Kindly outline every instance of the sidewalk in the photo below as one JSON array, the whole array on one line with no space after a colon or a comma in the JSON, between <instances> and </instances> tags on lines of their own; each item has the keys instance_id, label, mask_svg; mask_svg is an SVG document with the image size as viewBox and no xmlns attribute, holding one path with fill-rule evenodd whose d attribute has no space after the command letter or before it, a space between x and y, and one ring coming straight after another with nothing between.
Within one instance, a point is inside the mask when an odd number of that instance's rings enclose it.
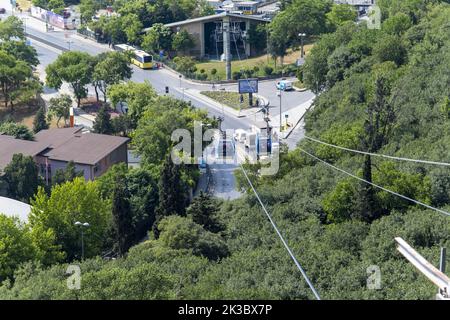
<instances>
[{"instance_id":1,"label":"sidewalk","mask_svg":"<svg viewBox=\"0 0 450 320\"><path fill-rule=\"evenodd\" d=\"M287 115L287 120L289 127L283 130L283 135L282 135L284 139L288 138L289 136L303 118L306 113L312 105L315 99L311 99L306 102L295 107L287 111L282 113L281 117L283 126L287 125L286 124L286 117ZM280 126L280 119L279 115L271 118L272 125L277 128L281 127Z\"/></svg>"}]
</instances>

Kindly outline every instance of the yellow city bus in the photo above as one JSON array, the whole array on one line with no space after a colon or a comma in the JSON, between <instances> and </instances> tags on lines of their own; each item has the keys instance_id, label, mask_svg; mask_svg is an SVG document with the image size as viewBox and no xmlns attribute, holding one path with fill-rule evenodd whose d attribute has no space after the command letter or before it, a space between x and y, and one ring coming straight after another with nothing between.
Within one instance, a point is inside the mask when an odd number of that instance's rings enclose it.
<instances>
[{"instance_id":1,"label":"yellow city bus","mask_svg":"<svg viewBox=\"0 0 450 320\"><path fill-rule=\"evenodd\" d=\"M153 56L141 50L139 50L131 46L124 44L114 45L114 49L121 52L128 51L132 53L131 60L132 63L139 67L143 69L152 69L154 66L153 60Z\"/></svg>"}]
</instances>

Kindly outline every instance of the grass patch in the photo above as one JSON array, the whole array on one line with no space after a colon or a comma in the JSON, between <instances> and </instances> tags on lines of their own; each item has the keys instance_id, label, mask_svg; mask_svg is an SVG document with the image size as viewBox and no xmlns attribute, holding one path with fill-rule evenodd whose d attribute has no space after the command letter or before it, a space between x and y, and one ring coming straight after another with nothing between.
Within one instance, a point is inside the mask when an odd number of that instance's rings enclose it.
<instances>
[{"instance_id":1,"label":"grass patch","mask_svg":"<svg viewBox=\"0 0 450 320\"><path fill-rule=\"evenodd\" d=\"M305 84L301 81L297 81L293 83L293 86L297 88L303 90L301 89L306 89Z\"/></svg>"},{"instance_id":2,"label":"grass patch","mask_svg":"<svg viewBox=\"0 0 450 320\"><path fill-rule=\"evenodd\" d=\"M243 95L244 99L244 103L240 103L240 95L238 92L222 91L203 91L200 93L220 103L228 106L233 108L234 109L238 110L243 109L249 107L249 97L247 93ZM256 98L254 95L254 102Z\"/></svg>"}]
</instances>

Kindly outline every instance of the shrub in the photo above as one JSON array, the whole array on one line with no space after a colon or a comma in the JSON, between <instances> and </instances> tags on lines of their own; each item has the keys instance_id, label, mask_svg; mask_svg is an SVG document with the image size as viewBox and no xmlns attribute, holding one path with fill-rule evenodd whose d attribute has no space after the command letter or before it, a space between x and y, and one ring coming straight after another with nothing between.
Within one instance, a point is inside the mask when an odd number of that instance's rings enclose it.
<instances>
[{"instance_id":1,"label":"shrub","mask_svg":"<svg viewBox=\"0 0 450 320\"><path fill-rule=\"evenodd\" d=\"M233 81L234 80L239 80L242 76L241 72L239 71L234 71L232 74Z\"/></svg>"},{"instance_id":2,"label":"shrub","mask_svg":"<svg viewBox=\"0 0 450 320\"><path fill-rule=\"evenodd\" d=\"M268 76L272 75L273 71L273 68L269 66L265 65L267 66L264 66L264 73L267 77Z\"/></svg>"},{"instance_id":3,"label":"shrub","mask_svg":"<svg viewBox=\"0 0 450 320\"><path fill-rule=\"evenodd\" d=\"M182 72L180 73L188 74L196 72L197 68L196 67L196 62L193 58L189 57L175 57L173 61L175 63L177 71Z\"/></svg>"}]
</instances>

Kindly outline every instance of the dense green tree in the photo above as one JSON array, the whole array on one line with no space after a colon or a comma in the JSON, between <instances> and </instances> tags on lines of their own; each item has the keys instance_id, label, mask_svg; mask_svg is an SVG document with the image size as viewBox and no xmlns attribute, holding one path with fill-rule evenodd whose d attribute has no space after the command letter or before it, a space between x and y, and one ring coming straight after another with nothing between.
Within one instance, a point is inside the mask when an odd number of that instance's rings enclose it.
<instances>
[{"instance_id":1,"label":"dense green tree","mask_svg":"<svg viewBox=\"0 0 450 320\"><path fill-rule=\"evenodd\" d=\"M49 112L50 116L54 116L57 117L57 127L59 127L59 124L62 118L64 121L64 126L68 125L67 121L69 120L70 116L70 109L72 106L72 100L70 96L66 94L62 94L58 97L52 98L49 101L49 106L48 104Z\"/></svg>"},{"instance_id":2,"label":"dense green tree","mask_svg":"<svg viewBox=\"0 0 450 320\"><path fill-rule=\"evenodd\" d=\"M114 106L120 104L123 112L127 114L130 118L131 124L131 128L135 128L138 121L142 116L147 107L153 103L157 95L156 92L148 82L140 83L129 81L129 82L112 85L109 89L109 98Z\"/></svg>"},{"instance_id":3,"label":"dense green tree","mask_svg":"<svg viewBox=\"0 0 450 320\"><path fill-rule=\"evenodd\" d=\"M0 124L0 133L7 135L12 136L18 139L26 140L30 140L30 141L34 139L33 134L28 128L27 126L17 123L10 121Z\"/></svg>"},{"instance_id":4,"label":"dense green tree","mask_svg":"<svg viewBox=\"0 0 450 320\"><path fill-rule=\"evenodd\" d=\"M189 57L182 57L178 56L174 58L173 62L175 63L177 71L178 71L184 74L192 74L196 72L197 70L196 66L196 62L193 58Z\"/></svg>"},{"instance_id":5,"label":"dense green tree","mask_svg":"<svg viewBox=\"0 0 450 320\"><path fill-rule=\"evenodd\" d=\"M158 185L159 193L159 203L156 212L156 225L165 217L171 215L176 215L185 216L186 212L187 198L187 191L181 177L181 170L180 166L173 163L170 155L167 155L161 170L161 173ZM155 235L158 235L158 230L154 227Z\"/></svg>"},{"instance_id":6,"label":"dense green tree","mask_svg":"<svg viewBox=\"0 0 450 320\"><path fill-rule=\"evenodd\" d=\"M32 211L29 218L32 229L38 228L39 230L54 232L56 237L55 243L61 245L62 252L65 252L68 261L81 257L81 237L79 227L75 225L75 222L89 223L90 227L84 230L85 256L90 257L100 254L109 239L107 237L107 233L111 226L112 221L111 208L110 203L100 197L99 191L95 182L85 182L83 178L75 178L72 182L68 182L53 187L50 196L46 194L43 188L40 187L33 201L32 199Z\"/></svg>"},{"instance_id":7,"label":"dense green tree","mask_svg":"<svg viewBox=\"0 0 450 320\"><path fill-rule=\"evenodd\" d=\"M2 50L13 56L18 60L25 61L28 65L35 66L39 64L37 53L35 48L31 46L26 44L25 40L16 41L18 40L8 40L0 43L0 50Z\"/></svg>"},{"instance_id":8,"label":"dense green tree","mask_svg":"<svg viewBox=\"0 0 450 320\"><path fill-rule=\"evenodd\" d=\"M132 220L132 210L130 202L130 197L126 180L122 179L119 176L114 186L112 200L113 229L115 234L116 241L116 245L119 256L122 256L126 253L133 243L134 238Z\"/></svg>"},{"instance_id":9,"label":"dense green tree","mask_svg":"<svg viewBox=\"0 0 450 320\"><path fill-rule=\"evenodd\" d=\"M208 194L201 192L198 196L194 198L192 202L186 211L187 215L191 217L194 222L202 226L206 230L215 233L222 231L224 227L217 219L216 215L217 213L219 204L213 199Z\"/></svg>"},{"instance_id":10,"label":"dense green tree","mask_svg":"<svg viewBox=\"0 0 450 320\"><path fill-rule=\"evenodd\" d=\"M141 34L143 27L143 25L136 14L130 14L123 17L121 17L122 29L127 37L129 43L134 44L136 44L140 42Z\"/></svg>"},{"instance_id":11,"label":"dense green tree","mask_svg":"<svg viewBox=\"0 0 450 320\"><path fill-rule=\"evenodd\" d=\"M111 121L111 117L108 111L108 110L107 106L103 105L100 109L96 117L93 127L93 129L95 133L104 134L109 134L109 135L113 133L113 127Z\"/></svg>"},{"instance_id":12,"label":"dense green tree","mask_svg":"<svg viewBox=\"0 0 450 320\"><path fill-rule=\"evenodd\" d=\"M326 16L330 23L334 26L340 26L345 23L348 22L352 22L356 21L358 14L354 6L353 6L349 4L334 4L331 9L331 11L326 14Z\"/></svg>"},{"instance_id":13,"label":"dense green tree","mask_svg":"<svg viewBox=\"0 0 450 320\"><path fill-rule=\"evenodd\" d=\"M160 238L158 239L163 245L173 249L185 249L192 250L193 253L197 255L201 255L214 260L224 257L228 255L228 249L222 239L217 235L206 231L199 225L195 223L189 218L177 216L168 216L159 223L158 228L160 231Z\"/></svg>"},{"instance_id":14,"label":"dense green tree","mask_svg":"<svg viewBox=\"0 0 450 320\"><path fill-rule=\"evenodd\" d=\"M133 126L131 119L127 114L122 114L113 118L111 121L114 133L117 134L124 136L128 136L130 131L132 130Z\"/></svg>"},{"instance_id":15,"label":"dense green tree","mask_svg":"<svg viewBox=\"0 0 450 320\"><path fill-rule=\"evenodd\" d=\"M38 81L33 76L31 66L26 61L18 60L15 56L0 49L0 85L5 109L9 106L11 107L11 111L14 111L14 103L22 101L26 102L36 97L36 94L41 90Z\"/></svg>"},{"instance_id":16,"label":"dense green tree","mask_svg":"<svg viewBox=\"0 0 450 320\"><path fill-rule=\"evenodd\" d=\"M133 144L136 148L136 152L141 155L144 163L160 164L164 160L166 156L178 142L172 141L171 137L173 132L178 129L188 129L193 137L194 122L197 121L205 124L213 124L204 111L196 109L186 102L169 97L161 96L146 103L146 109L139 122L137 128L133 134Z\"/></svg>"},{"instance_id":17,"label":"dense green tree","mask_svg":"<svg viewBox=\"0 0 450 320\"><path fill-rule=\"evenodd\" d=\"M36 115L33 121L33 132L36 133L42 130L45 130L49 128L49 124L47 123L47 119L44 107L41 107L36 114Z\"/></svg>"},{"instance_id":18,"label":"dense green tree","mask_svg":"<svg viewBox=\"0 0 450 320\"><path fill-rule=\"evenodd\" d=\"M4 41L10 40L15 38L19 38L21 40L25 40L25 37L23 23L18 16L9 16L0 22L0 39Z\"/></svg>"},{"instance_id":19,"label":"dense green tree","mask_svg":"<svg viewBox=\"0 0 450 320\"><path fill-rule=\"evenodd\" d=\"M26 261L34 258L34 249L29 232L24 224L20 222L18 218L12 217L8 217L0 213L0 282L12 276L20 264Z\"/></svg>"},{"instance_id":20,"label":"dense green tree","mask_svg":"<svg viewBox=\"0 0 450 320\"><path fill-rule=\"evenodd\" d=\"M8 196L14 199L28 203L35 193L41 183L39 176L39 170L31 156L25 156L22 154L15 154L10 162L3 170L3 179L6 183L7 191Z\"/></svg>"},{"instance_id":21,"label":"dense green tree","mask_svg":"<svg viewBox=\"0 0 450 320\"><path fill-rule=\"evenodd\" d=\"M399 36L385 35L382 40L377 42L377 43L374 47L374 54L377 59L381 62L392 61L399 65L403 64L405 60L406 56L406 50L400 40Z\"/></svg>"},{"instance_id":22,"label":"dense green tree","mask_svg":"<svg viewBox=\"0 0 450 320\"><path fill-rule=\"evenodd\" d=\"M195 45L195 39L185 30L183 30L173 35L172 46L172 48L178 52L183 54L187 54L191 48L192 49Z\"/></svg>"},{"instance_id":23,"label":"dense green tree","mask_svg":"<svg viewBox=\"0 0 450 320\"><path fill-rule=\"evenodd\" d=\"M46 82L48 86L58 89L60 89L63 82L69 83L73 91L77 101L77 107L80 107L81 99L87 97L87 85L91 83L92 73L92 58L88 53L73 51L68 51L58 56L58 58L46 67Z\"/></svg>"},{"instance_id":24,"label":"dense green tree","mask_svg":"<svg viewBox=\"0 0 450 320\"><path fill-rule=\"evenodd\" d=\"M165 26L161 23L156 23L146 33L143 38L142 47L146 50L152 52L159 53L160 50L169 51L172 47L172 33L171 29ZM186 40L181 38L177 41L179 45L181 45L180 49L186 49L183 46L183 41Z\"/></svg>"},{"instance_id":25,"label":"dense green tree","mask_svg":"<svg viewBox=\"0 0 450 320\"><path fill-rule=\"evenodd\" d=\"M107 91L110 86L116 84L120 83L122 81L130 79L132 74L132 69L130 65L130 61L128 57L124 54L119 52L109 52L100 54L96 57L96 61L92 76L92 79L94 83L96 93L97 101L99 100L98 89L102 92L104 98L104 102L106 103L107 95Z\"/></svg>"},{"instance_id":26,"label":"dense green tree","mask_svg":"<svg viewBox=\"0 0 450 320\"><path fill-rule=\"evenodd\" d=\"M262 24L258 24L250 23L250 26L248 30L248 41L251 46L258 52L261 52L265 49L267 49L267 40L268 30L266 25Z\"/></svg>"},{"instance_id":27,"label":"dense green tree","mask_svg":"<svg viewBox=\"0 0 450 320\"><path fill-rule=\"evenodd\" d=\"M97 10L101 9L101 5L99 1L95 0L81 0L80 3L79 7L81 16L81 20L86 23L87 22L89 22L96 13Z\"/></svg>"}]
</instances>

